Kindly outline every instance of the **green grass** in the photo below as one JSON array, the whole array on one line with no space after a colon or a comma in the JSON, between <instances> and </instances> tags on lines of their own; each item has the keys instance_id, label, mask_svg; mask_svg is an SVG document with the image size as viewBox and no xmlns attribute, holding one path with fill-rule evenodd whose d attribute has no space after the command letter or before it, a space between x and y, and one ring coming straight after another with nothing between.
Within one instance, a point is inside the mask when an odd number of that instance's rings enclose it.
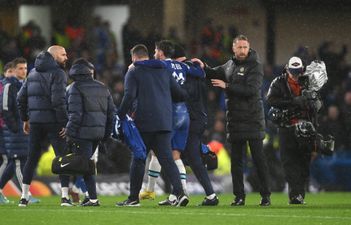
<instances>
[{"instance_id":1,"label":"green grass","mask_svg":"<svg viewBox=\"0 0 351 225\"><path fill-rule=\"evenodd\" d=\"M244 225L248 224L259 225L264 224L275 225L323 225L327 224L334 225L342 224L351 225L351 193L343 192L345 193L330 193L308 194L306 198L307 205L287 205L287 194L277 193L272 193L272 206L268 207L259 207L258 204L260 198L258 194L254 193L248 194L246 200L246 206L240 207L233 207L229 206L234 196L228 194L220 195L220 204L216 207L199 207L196 205L202 201L203 196L191 196L189 205L185 208L165 207L161 207L157 206L157 202L164 199L165 196L159 196L153 201L142 201L142 207L116 207L115 202L125 200L126 196L108 197L100 196L101 207L91 207L87 208L79 207L74 207L64 208L59 206L59 196L45 198L41 198L41 203L30 205L25 208L19 208L16 204L0 205L0 225L49 225L53 224L62 225L106 225L119 224L126 225L130 224L137 225L147 225L151 224L170 225L219 225L223 224ZM18 199L10 198L17 203Z\"/></svg>"}]
</instances>

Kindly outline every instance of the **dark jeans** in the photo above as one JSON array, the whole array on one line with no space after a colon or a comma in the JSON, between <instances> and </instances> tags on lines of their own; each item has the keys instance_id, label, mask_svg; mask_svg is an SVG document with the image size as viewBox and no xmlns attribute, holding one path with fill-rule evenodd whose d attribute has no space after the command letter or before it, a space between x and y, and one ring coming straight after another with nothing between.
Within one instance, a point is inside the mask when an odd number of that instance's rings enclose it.
<instances>
[{"instance_id":1,"label":"dark jeans","mask_svg":"<svg viewBox=\"0 0 351 225\"><path fill-rule=\"evenodd\" d=\"M76 139L73 141L74 143L71 148L72 152L83 156L89 159L91 158L94 153L98 143L99 142L95 141L80 140ZM91 199L97 199L96 186L95 176L93 175L83 175L84 181L88 191L90 200Z\"/></svg>"},{"instance_id":2,"label":"dark jeans","mask_svg":"<svg viewBox=\"0 0 351 225\"><path fill-rule=\"evenodd\" d=\"M281 158L286 179L288 183L289 187L289 198L295 197L301 194L304 198L305 194L305 189L308 183L309 178L311 157L312 148L314 147L312 143L305 143L299 142L295 135L295 131L294 128L280 128L279 131L280 148L281 154Z\"/></svg>"},{"instance_id":3,"label":"dark jeans","mask_svg":"<svg viewBox=\"0 0 351 225\"><path fill-rule=\"evenodd\" d=\"M179 171L174 161L172 156L171 143L171 131L159 131L157 132L140 132L147 149L147 153L152 149L156 155L162 168L169 179L173 187L172 195L173 194L177 196L184 193L183 189L181 184ZM133 157L132 160L130 172L130 191L129 200L137 200L140 190L142 186L145 169L145 160L137 159Z\"/></svg>"},{"instance_id":4,"label":"dark jeans","mask_svg":"<svg viewBox=\"0 0 351 225\"><path fill-rule=\"evenodd\" d=\"M231 144L232 149L231 150L231 169L233 188L233 194L237 197L241 198L245 198L244 186L243 177L243 154L246 149L247 141L249 144L250 148L253 162L257 170L258 176L260 183L260 193L262 197L269 196L271 195L269 184L268 168L267 163L265 157L263 153L263 140L259 139L250 139L248 140L233 140Z\"/></svg>"},{"instance_id":5,"label":"dark jeans","mask_svg":"<svg viewBox=\"0 0 351 225\"><path fill-rule=\"evenodd\" d=\"M39 159L41 155L41 151L46 143L42 140L48 140L52 145L56 156L60 156L65 155L66 151L66 143L65 139L59 136L59 133L62 128L62 125L56 124L30 124L29 145L29 154L26 163L24 167L23 176L23 183L30 185L34 175L34 172L37 166ZM68 187L69 183L69 176L63 175L59 175L61 183L61 187Z\"/></svg>"},{"instance_id":6,"label":"dark jeans","mask_svg":"<svg viewBox=\"0 0 351 225\"><path fill-rule=\"evenodd\" d=\"M202 125L197 123L191 122L190 125L190 130L188 136L186 147L185 151L184 152L186 158L187 158L189 165L194 173L199 182L202 186L204 189L207 196L213 194L214 192L211 182L208 175L207 170L202 161L201 156L200 150L201 148L201 140L204 129Z\"/></svg>"}]
</instances>

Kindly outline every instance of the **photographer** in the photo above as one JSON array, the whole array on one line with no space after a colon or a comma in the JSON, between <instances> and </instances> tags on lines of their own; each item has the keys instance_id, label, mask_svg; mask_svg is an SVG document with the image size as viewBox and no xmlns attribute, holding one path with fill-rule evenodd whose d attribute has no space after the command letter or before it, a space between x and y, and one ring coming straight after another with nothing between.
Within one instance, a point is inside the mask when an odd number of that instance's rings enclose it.
<instances>
[{"instance_id":1,"label":"photographer","mask_svg":"<svg viewBox=\"0 0 351 225\"><path fill-rule=\"evenodd\" d=\"M267 95L267 102L275 110L271 110L272 121L279 125L279 134L281 157L284 171L289 187L289 204L304 204L305 192L305 188L308 183L310 162L312 153L315 149L315 143L316 137L315 127L317 126L316 115L321 106L321 102L317 92L308 89L308 77L304 75L305 70L301 59L297 57L291 57L286 68L282 75L273 80Z\"/></svg>"}]
</instances>

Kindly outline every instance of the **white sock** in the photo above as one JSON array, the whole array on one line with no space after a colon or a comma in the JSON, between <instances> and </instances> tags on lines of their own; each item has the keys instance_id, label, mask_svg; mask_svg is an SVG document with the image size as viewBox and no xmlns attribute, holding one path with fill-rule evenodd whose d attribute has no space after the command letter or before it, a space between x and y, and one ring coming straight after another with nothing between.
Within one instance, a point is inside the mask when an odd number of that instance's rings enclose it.
<instances>
[{"instance_id":1,"label":"white sock","mask_svg":"<svg viewBox=\"0 0 351 225\"><path fill-rule=\"evenodd\" d=\"M186 184L186 170L184 165L181 159L177 159L179 160L175 160L175 164L177 165L180 175L180 177L183 189L185 193L187 193Z\"/></svg>"},{"instance_id":2,"label":"white sock","mask_svg":"<svg viewBox=\"0 0 351 225\"><path fill-rule=\"evenodd\" d=\"M84 194L86 198L89 198L89 194L87 190Z\"/></svg>"},{"instance_id":3,"label":"white sock","mask_svg":"<svg viewBox=\"0 0 351 225\"><path fill-rule=\"evenodd\" d=\"M211 200L215 198L216 196L216 194L214 193L205 197L210 200Z\"/></svg>"},{"instance_id":4,"label":"white sock","mask_svg":"<svg viewBox=\"0 0 351 225\"><path fill-rule=\"evenodd\" d=\"M22 194L21 198L23 198L27 200L29 200L29 191L30 185L26 184L23 184L22 187Z\"/></svg>"},{"instance_id":5,"label":"white sock","mask_svg":"<svg viewBox=\"0 0 351 225\"><path fill-rule=\"evenodd\" d=\"M161 166L156 156L152 155L151 158L149 165L148 174L148 181L146 190L152 192L154 192L156 181L159 176L160 176Z\"/></svg>"},{"instance_id":6,"label":"white sock","mask_svg":"<svg viewBox=\"0 0 351 225\"><path fill-rule=\"evenodd\" d=\"M64 198L69 199L68 190L70 188L66 187L62 187L61 190L62 194L62 198Z\"/></svg>"}]
</instances>

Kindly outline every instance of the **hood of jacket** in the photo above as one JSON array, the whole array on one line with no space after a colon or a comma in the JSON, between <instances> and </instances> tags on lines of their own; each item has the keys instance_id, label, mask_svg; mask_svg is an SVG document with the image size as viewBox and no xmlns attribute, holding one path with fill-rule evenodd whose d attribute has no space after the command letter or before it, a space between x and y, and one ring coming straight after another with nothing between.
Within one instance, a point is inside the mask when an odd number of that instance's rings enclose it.
<instances>
[{"instance_id":1,"label":"hood of jacket","mask_svg":"<svg viewBox=\"0 0 351 225\"><path fill-rule=\"evenodd\" d=\"M140 66L152 68L166 68L166 63L160 60L150 59L152 60L148 60L138 61L133 63L135 67Z\"/></svg>"},{"instance_id":2,"label":"hood of jacket","mask_svg":"<svg viewBox=\"0 0 351 225\"><path fill-rule=\"evenodd\" d=\"M52 69L59 68L59 67L58 63L54 60L53 56L48 52L47 51L45 52L41 52L36 58L34 68L39 72L44 72L48 71Z\"/></svg>"},{"instance_id":3,"label":"hood of jacket","mask_svg":"<svg viewBox=\"0 0 351 225\"><path fill-rule=\"evenodd\" d=\"M91 68L86 65L82 64L74 64L69 71L69 73L68 73L70 78L75 81L82 80L88 80L93 79L92 77Z\"/></svg>"}]
</instances>

